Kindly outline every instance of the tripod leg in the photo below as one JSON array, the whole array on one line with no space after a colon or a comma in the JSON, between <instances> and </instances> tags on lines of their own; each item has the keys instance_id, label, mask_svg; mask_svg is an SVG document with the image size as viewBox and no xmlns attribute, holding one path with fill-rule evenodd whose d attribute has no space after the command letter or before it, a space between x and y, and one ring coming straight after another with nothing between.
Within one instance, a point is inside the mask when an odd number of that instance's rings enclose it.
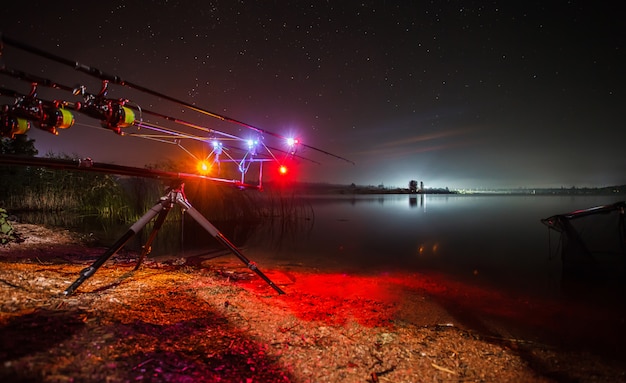
<instances>
[{"instance_id":1,"label":"tripod leg","mask_svg":"<svg viewBox=\"0 0 626 383\"><path fill-rule=\"evenodd\" d=\"M137 261L137 263L134 269L135 271L138 270L145 257L150 253L152 249L151 245L163 224L169 211L169 208L165 209L164 207L160 212L156 220L152 230L148 239L144 245L141 253Z\"/></svg>"},{"instance_id":2,"label":"tripod leg","mask_svg":"<svg viewBox=\"0 0 626 383\"><path fill-rule=\"evenodd\" d=\"M185 199L179 194L175 201L184 208L191 216L195 220L208 232L221 243L225 246L243 262L247 267L253 271L280 294L285 294L284 291L277 286L262 272L258 269L255 263L249 260L237 249L235 245L231 242L213 225Z\"/></svg>"},{"instance_id":3,"label":"tripod leg","mask_svg":"<svg viewBox=\"0 0 626 383\"><path fill-rule=\"evenodd\" d=\"M167 206L167 200L164 199L155 205L143 216L135 223L131 226L129 230L90 266L81 270L79 278L64 291L64 295L71 295L85 280L93 275L109 258L123 247L127 242L131 238Z\"/></svg>"}]
</instances>

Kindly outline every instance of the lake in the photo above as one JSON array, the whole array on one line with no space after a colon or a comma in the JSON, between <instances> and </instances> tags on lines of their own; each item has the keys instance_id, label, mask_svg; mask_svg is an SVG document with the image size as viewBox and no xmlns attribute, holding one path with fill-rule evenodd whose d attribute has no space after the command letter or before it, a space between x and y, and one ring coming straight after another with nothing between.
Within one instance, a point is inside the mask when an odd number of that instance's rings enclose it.
<instances>
[{"instance_id":1,"label":"lake","mask_svg":"<svg viewBox=\"0 0 626 383\"><path fill-rule=\"evenodd\" d=\"M561 264L559 249L559 233L549 230L540 220L556 214L618 202L619 198L608 196L462 195L416 195L303 196L313 207L314 221L295 235L285 235L279 246L268 238L255 238L247 244L246 251L262 268L262 261L302 264L303 266L363 273L381 273L397 271L418 272L436 271L470 283L487 284L511 291L543 295L556 295L560 294Z\"/></svg>"},{"instance_id":2,"label":"lake","mask_svg":"<svg viewBox=\"0 0 626 383\"><path fill-rule=\"evenodd\" d=\"M277 265L297 266L322 270L372 274L393 272L440 273L465 283L483 285L516 293L554 297L561 294L562 274L558 233L550 230L539 220L550 216L620 201L620 196L514 195L444 195L438 194L412 195L311 195L298 197L300 201L310 207L311 215L294 223L277 221L250 228L245 225L226 227L213 223L242 250L243 254L258 264L261 270ZM179 221L166 223L157 236L151 256L187 257L222 247L188 216L182 228ZM129 224L95 233L102 238L102 245L108 246L128 230ZM127 244L129 248L139 251L149 232L145 231Z\"/></svg>"}]
</instances>

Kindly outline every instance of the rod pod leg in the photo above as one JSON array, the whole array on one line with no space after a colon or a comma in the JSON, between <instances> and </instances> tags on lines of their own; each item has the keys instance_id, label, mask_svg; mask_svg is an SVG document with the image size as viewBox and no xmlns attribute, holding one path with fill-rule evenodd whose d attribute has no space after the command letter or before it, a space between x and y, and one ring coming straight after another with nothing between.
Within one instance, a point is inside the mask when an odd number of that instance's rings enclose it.
<instances>
[{"instance_id":1,"label":"rod pod leg","mask_svg":"<svg viewBox=\"0 0 626 383\"><path fill-rule=\"evenodd\" d=\"M167 197L163 197L159 202L152 207L149 211L130 227L128 231L120 238L104 253L91 265L81 270L79 277L63 292L66 296L71 295L84 281L90 277L114 254L118 251L149 222L166 207L171 206L171 202Z\"/></svg>"},{"instance_id":2,"label":"rod pod leg","mask_svg":"<svg viewBox=\"0 0 626 383\"><path fill-rule=\"evenodd\" d=\"M134 271L138 270L141 264L145 258L152 250L152 243L156 237L165 220L170 209L168 208L163 208L160 212L155 222L152 230L146 242L142 247L142 251L137 261Z\"/></svg>"},{"instance_id":3,"label":"rod pod leg","mask_svg":"<svg viewBox=\"0 0 626 383\"><path fill-rule=\"evenodd\" d=\"M249 269L253 271L275 290L280 294L285 294L285 292L277 286L260 270L258 268L255 263L251 261L241 253L241 251L229 240L212 224L188 202L181 191L176 195L175 202L180 206L211 235L226 247L244 263Z\"/></svg>"}]
</instances>

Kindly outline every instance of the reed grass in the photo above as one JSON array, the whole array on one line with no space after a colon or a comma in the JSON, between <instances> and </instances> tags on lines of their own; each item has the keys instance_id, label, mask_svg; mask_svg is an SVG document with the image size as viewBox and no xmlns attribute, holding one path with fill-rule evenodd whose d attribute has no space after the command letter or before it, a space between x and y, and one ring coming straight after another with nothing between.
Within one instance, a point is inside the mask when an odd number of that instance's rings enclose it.
<instances>
[{"instance_id":1,"label":"reed grass","mask_svg":"<svg viewBox=\"0 0 626 383\"><path fill-rule=\"evenodd\" d=\"M0 175L2 182L0 189L0 205L13 212L40 212L44 214L65 212L80 216L92 216L113 222L133 222L137 220L165 194L167 185L158 180L133 177L119 177L114 175L30 167L12 168L0 167ZM243 226L254 227L262 225L265 231L286 234L292 231L300 230L313 222L313 208L287 189L277 188L262 192L255 190L240 190L229 185L199 180L192 180L185 183L185 194L194 207L208 219L223 226ZM179 221L183 218L180 209L173 209L168 215L168 221Z\"/></svg>"},{"instance_id":2,"label":"reed grass","mask_svg":"<svg viewBox=\"0 0 626 383\"><path fill-rule=\"evenodd\" d=\"M30 222L65 227L78 227L87 218L102 225L104 232L122 223L135 222L165 194L166 186L159 180L129 177L120 177L115 175L27 166L0 166L0 206ZM272 189L262 193L255 190L243 191L226 184L195 180L186 183L185 191L189 200L197 210L221 229L225 228L234 237L248 238L259 232L277 237L288 235L312 226L313 218L313 209L287 189L281 188ZM34 140L26 141L23 146L14 147L19 140L3 140L0 149L1 153L28 155L37 155L37 150L33 147ZM182 226L186 217L180 209L171 209L164 227ZM185 171L178 162L170 161L149 166L163 170L176 172ZM48 154L47 158L74 159L78 156ZM145 226L149 231L152 223Z\"/></svg>"}]
</instances>

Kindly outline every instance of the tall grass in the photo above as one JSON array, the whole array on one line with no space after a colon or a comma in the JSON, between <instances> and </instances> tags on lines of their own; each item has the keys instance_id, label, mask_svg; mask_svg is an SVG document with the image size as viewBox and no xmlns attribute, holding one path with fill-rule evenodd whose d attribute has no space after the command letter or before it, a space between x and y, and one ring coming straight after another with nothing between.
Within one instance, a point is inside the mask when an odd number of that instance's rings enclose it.
<instances>
[{"instance_id":1,"label":"tall grass","mask_svg":"<svg viewBox=\"0 0 626 383\"><path fill-rule=\"evenodd\" d=\"M135 222L165 195L168 185L158 180L86 172L30 167L0 167L0 205L15 214L31 215L35 213L49 217L75 215L96 217L103 221L122 223ZM222 230L228 237L241 238L240 242L244 242L255 233L278 238L305 230L313 224L313 209L287 189L278 188L262 192L255 190L240 190L229 185L199 180L186 181L184 191L189 201L200 213ZM167 215L168 226L183 224L184 215L181 209L173 208Z\"/></svg>"},{"instance_id":2,"label":"tall grass","mask_svg":"<svg viewBox=\"0 0 626 383\"><path fill-rule=\"evenodd\" d=\"M0 171L0 205L13 212L56 212L73 213L83 215L91 215L118 221L127 221L137 218L145 206L141 201L153 195L152 199L156 199L159 187L159 183L153 180L143 180L104 174L81 171L61 170L29 166L1 166ZM64 155L63 159L70 158Z\"/></svg>"}]
</instances>

